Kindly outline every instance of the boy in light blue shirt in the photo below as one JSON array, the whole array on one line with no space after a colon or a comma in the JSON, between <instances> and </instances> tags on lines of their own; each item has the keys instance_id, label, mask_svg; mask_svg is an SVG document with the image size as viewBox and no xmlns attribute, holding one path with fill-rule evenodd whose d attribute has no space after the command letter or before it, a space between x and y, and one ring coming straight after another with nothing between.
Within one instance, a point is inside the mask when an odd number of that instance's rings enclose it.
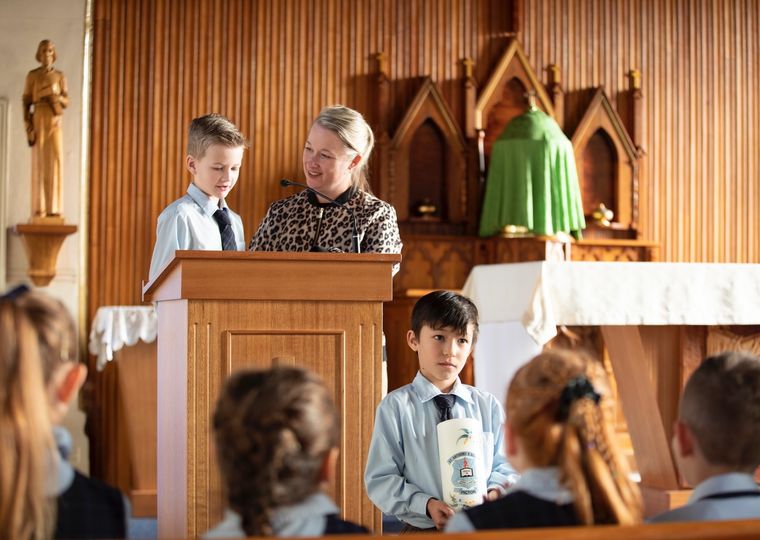
<instances>
[{"instance_id":1,"label":"boy in light blue shirt","mask_svg":"<svg viewBox=\"0 0 760 540\"><path fill-rule=\"evenodd\" d=\"M504 412L497 399L489 393L461 383L459 376L467 361L478 333L478 315L476 306L466 297L446 291L435 291L423 297L415 304L412 315L412 328L407 335L408 344L418 354L419 370L413 382L388 394L378 406L364 479L368 496L384 513L394 515L405 524L405 531L441 529L455 512L443 501L436 425L441 421L451 418L474 418L482 424L486 470L491 471L487 483L488 499L495 499L503 493L505 488L517 479L515 471L507 462L503 453L503 436Z\"/></svg>"},{"instance_id":2,"label":"boy in light blue shirt","mask_svg":"<svg viewBox=\"0 0 760 540\"><path fill-rule=\"evenodd\" d=\"M176 250L245 250L245 238L241 218L226 205L225 198L236 184L239 174L244 151L249 144L236 126L225 117L217 114L210 114L192 120L189 130L186 166L193 177L186 194L166 207L158 217L156 242L151 260L149 279L153 280L173 257Z\"/></svg>"}]
</instances>

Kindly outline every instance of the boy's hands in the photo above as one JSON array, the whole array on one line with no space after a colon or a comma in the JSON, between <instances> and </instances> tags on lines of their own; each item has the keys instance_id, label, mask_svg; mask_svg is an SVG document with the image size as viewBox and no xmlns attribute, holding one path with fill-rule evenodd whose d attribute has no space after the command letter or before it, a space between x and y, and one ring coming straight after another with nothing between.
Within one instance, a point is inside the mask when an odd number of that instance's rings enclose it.
<instances>
[{"instance_id":1,"label":"boy's hands","mask_svg":"<svg viewBox=\"0 0 760 540\"><path fill-rule=\"evenodd\" d=\"M426 510L428 515L433 521L437 529L442 529L450 518L454 515L454 510L445 503L435 498L430 498L428 501Z\"/></svg>"},{"instance_id":2,"label":"boy's hands","mask_svg":"<svg viewBox=\"0 0 760 540\"><path fill-rule=\"evenodd\" d=\"M501 497L501 492L497 489L493 488L488 490L486 495L483 496L483 502L487 502L496 500Z\"/></svg>"},{"instance_id":3,"label":"boy's hands","mask_svg":"<svg viewBox=\"0 0 760 540\"><path fill-rule=\"evenodd\" d=\"M437 529L441 530L455 513L453 509L445 503L435 498L429 498L426 509L428 515L433 521ZM489 489L484 497L484 502L491 501L498 499L501 495L499 489Z\"/></svg>"}]
</instances>

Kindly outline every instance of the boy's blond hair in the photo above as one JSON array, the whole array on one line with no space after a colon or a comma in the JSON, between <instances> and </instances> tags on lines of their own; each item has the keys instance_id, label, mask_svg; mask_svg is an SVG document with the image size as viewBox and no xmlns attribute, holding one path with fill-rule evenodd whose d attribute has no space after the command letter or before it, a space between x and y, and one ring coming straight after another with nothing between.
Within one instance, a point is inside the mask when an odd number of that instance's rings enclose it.
<instances>
[{"instance_id":1,"label":"boy's blond hair","mask_svg":"<svg viewBox=\"0 0 760 540\"><path fill-rule=\"evenodd\" d=\"M217 144L229 147L249 147L249 143L235 124L223 115L212 113L192 120L189 129L188 138L187 153L197 159L202 158L210 146Z\"/></svg>"},{"instance_id":2,"label":"boy's blond hair","mask_svg":"<svg viewBox=\"0 0 760 540\"><path fill-rule=\"evenodd\" d=\"M740 470L753 471L760 463L760 357L741 352L725 352L719 355L706 358L689 379L683 393L680 409L680 420L690 428L704 457L710 464L727 466Z\"/></svg>"}]
</instances>

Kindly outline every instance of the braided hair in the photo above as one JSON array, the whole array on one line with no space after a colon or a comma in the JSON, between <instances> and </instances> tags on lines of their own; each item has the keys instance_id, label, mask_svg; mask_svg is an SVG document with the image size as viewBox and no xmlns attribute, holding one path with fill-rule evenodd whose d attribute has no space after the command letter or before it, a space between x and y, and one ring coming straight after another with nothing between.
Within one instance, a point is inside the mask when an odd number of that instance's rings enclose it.
<instances>
[{"instance_id":1,"label":"braided hair","mask_svg":"<svg viewBox=\"0 0 760 540\"><path fill-rule=\"evenodd\" d=\"M228 498L229 507L241 516L243 529L248 536L272 535L271 520L272 511L279 506L295 504L317 491L320 486L320 474L325 458L331 449L337 446L339 439L338 417L327 389L316 375L302 368L290 367L279 367L263 371L241 371L230 377L218 402L213 419L217 455Z\"/></svg>"},{"instance_id":2,"label":"braided hair","mask_svg":"<svg viewBox=\"0 0 760 540\"><path fill-rule=\"evenodd\" d=\"M628 478L628 471L613 437L611 422L614 413L608 380L601 364L581 353L565 350L551 350L538 355L516 373L510 385L507 398L507 418L515 434L521 441L529 460L537 467L557 466L560 470L561 480L573 495L575 510L580 521L586 525L603 523L620 524L633 524L641 521L642 509L640 495L636 487Z\"/></svg>"}]
</instances>

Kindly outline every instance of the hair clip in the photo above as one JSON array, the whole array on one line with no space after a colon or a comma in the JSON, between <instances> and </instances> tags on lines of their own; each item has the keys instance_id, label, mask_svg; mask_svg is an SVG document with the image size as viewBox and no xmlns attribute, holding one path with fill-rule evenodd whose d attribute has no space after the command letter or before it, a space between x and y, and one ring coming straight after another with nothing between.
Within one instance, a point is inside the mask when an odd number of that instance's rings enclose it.
<instances>
[{"instance_id":1,"label":"hair clip","mask_svg":"<svg viewBox=\"0 0 760 540\"><path fill-rule=\"evenodd\" d=\"M559 408L557 416L557 420L566 420L569 414L570 408L573 402L579 399L587 398L592 400L597 405L601 397L587 377L582 375L568 381L562 391L560 398Z\"/></svg>"},{"instance_id":2,"label":"hair clip","mask_svg":"<svg viewBox=\"0 0 760 540\"><path fill-rule=\"evenodd\" d=\"M10 289L0 296L0 301L13 301L19 297L22 296L30 291L29 285L24 284L20 284Z\"/></svg>"}]
</instances>

